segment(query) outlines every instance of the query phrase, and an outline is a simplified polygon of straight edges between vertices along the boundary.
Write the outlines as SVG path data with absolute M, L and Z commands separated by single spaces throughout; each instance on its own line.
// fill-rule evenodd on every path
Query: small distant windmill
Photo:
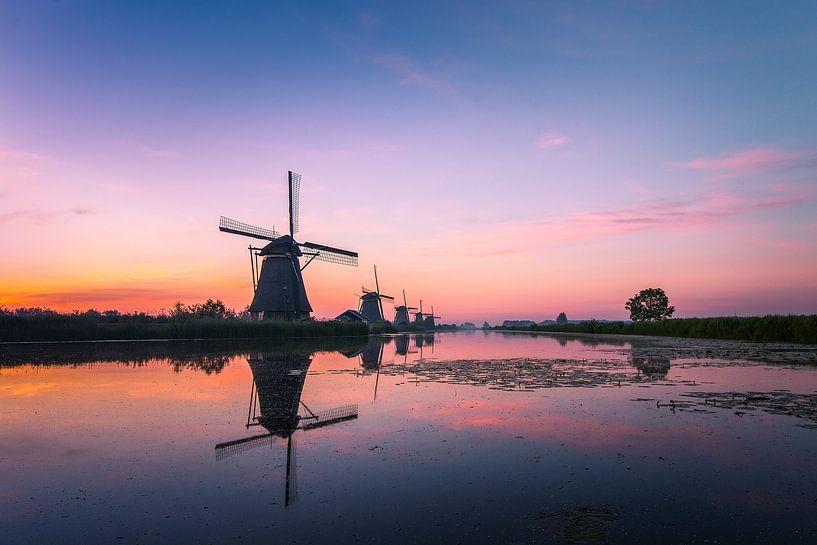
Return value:
M 301 271 L 315 259 L 350 266 L 358 266 L 358 253 L 311 242 L 298 243 L 294 238 L 299 229 L 299 201 L 300 175 L 289 170 L 288 175 L 289 199 L 289 234 L 282 236 L 276 231 L 245 224 L 222 216 L 218 228 L 224 232 L 270 241 L 262 248 L 249 247 L 253 282 L 254 296 L 248 310 L 257 319 L 295 320 L 309 317 L 312 308 L 308 300 Z M 304 265 L 300 266 L 300 257 L 307 257 Z M 258 262 L 259 256 L 263 260 L 259 269 Z
M 395 307 L 395 316 L 394 325 L 408 325 L 410 322 L 409 311 L 418 309 L 415 307 L 409 307 L 407 303 L 406 295 L 405 290 L 402 290 L 404 303 L 405 304 Z
M 424 323 L 424 314 L 422 310 L 422 299 L 420 299 L 418 312 L 414 313 L 414 323 L 419 325 L 423 325 Z
M 358 417 L 357 405 L 347 405 L 315 413 L 300 399 L 312 356 L 311 354 L 264 354 L 248 358 L 253 378 L 246 428 L 262 425 L 268 432 L 215 445 L 216 459 L 222 460 L 239 453 L 263 445 L 270 445 L 280 438 L 286 439 L 286 475 L 284 499 L 286 507 L 297 498 L 295 451 L 293 436 L 297 430 L 307 430 L 332 425 Z
M 360 301 L 359 312 L 364 315 L 369 323 L 381 322 L 385 320 L 385 315 L 383 311 L 382 300 L 387 299 L 394 301 L 393 297 L 386 295 L 380 293 L 376 265 L 374 267 L 374 274 L 376 286 L 376 290 L 372 291 L 362 288 L 363 293 L 360 297 Z
M 440 316 L 436 316 L 434 312 L 434 308 L 432 304 L 431 310 L 431 314 L 426 314 L 424 319 L 425 327 L 428 329 L 434 330 L 436 328 L 436 324 L 435 320 L 441 318 Z
M 424 313 L 423 311 L 422 298 L 420 301 L 420 306 L 418 312 L 414 313 L 414 323 L 422 326 L 427 329 L 434 329 L 436 326 L 435 319 L 439 319 L 440 317 L 434 315 L 433 306 L 432 307 L 432 314 Z

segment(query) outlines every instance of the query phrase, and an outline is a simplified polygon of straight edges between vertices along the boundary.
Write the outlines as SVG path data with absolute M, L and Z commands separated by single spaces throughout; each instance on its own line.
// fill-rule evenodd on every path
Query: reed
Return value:
M 783 342 L 817 344 L 817 315 L 768 315 L 760 317 L 735 317 L 683 318 L 638 322 L 602 322 L 591 320 L 573 324 L 558 324 L 536 325 L 520 329 L 530 331 L 642 335 L 769 342 Z
M 172 339 L 265 339 L 310 338 L 369 335 L 366 324 L 334 321 L 253 321 L 236 318 L 218 318 L 189 316 L 173 317 L 142 314 L 118 314 L 109 316 L 96 312 L 66 314 L 45 310 L 27 313 L 9 312 L 0 312 L 0 341 L 8 342 L 119 340 Z

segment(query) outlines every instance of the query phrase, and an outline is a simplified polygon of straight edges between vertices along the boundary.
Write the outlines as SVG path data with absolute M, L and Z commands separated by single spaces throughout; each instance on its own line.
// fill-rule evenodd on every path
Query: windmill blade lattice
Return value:
M 308 242 L 298 244 L 303 248 L 307 249 L 306 255 L 314 255 L 314 259 L 321 261 L 350 266 L 358 266 L 358 256 L 357 252 L 339 249 L 324 245 Z
M 349 404 L 324 411 L 316 413 L 311 417 L 306 417 L 301 420 L 302 424 L 301 428 L 305 430 L 332 425 L 344 421 L 354 419 L 358 417 L 358 404 Z
M 271 445 L 277 438 L 274 434 L 268 433 L 217 444 L 215 450 L 216 459 L 220 461 L 240 453 L 265 445 Z
M 289 202 L 290 224 L 290 235 L 294 237 L 295 233 L 297 233 L 299 229 L 299 194 L 301 177 L 300 174 L 290 171 L 288 172 L 289 184 Z
M 219 222 L 219 231 L 246 236 L 259 239 L 273 241 L 281 236 L 277 231 L 258 227 L 225 217 L 221 215 Z

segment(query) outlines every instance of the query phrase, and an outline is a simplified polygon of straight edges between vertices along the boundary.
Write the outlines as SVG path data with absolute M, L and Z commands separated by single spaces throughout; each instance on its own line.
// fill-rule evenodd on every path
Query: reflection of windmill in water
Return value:
M 376 401 L 380 373 L 385 345 L 389 343 L 390 339 L 383 337 L 370 336 L 368 342 L 359 353 L 364 376 L 374 371 L 376 374 L 373 397 L 373 401 Z
M 408 354 L 414 354 L 418 352 L 416 351 L 410 350 L 410 342 L 411 336 L 408 334 L 401 335 L 397 335 L 395 338 L 395 349 L 396 355 L 402 355 L 404 364 L 406 363 L 408 358 Z
M 304 384 L 312 358 L 312 353 L 290 353 L 260 354 L 248 358 L 253 377 L 246 427 L 262 426 L 268 432 L 215 445 L 216 457 L 220 460 L 262 445 L 272 445 L 278 439 L 286 439 L 286 460 L 285 505 L 295 500 L 297 494 L 294 434 L 299 430 L 307 430 L 331 425 L 357 418 L 358 412 L 357 405 L 345 405 L 324 411 L 314 412 L 301 400 Z
M 424 334 L 415 334 L 415 345 L 419 351 L 419 359 L 423 361 L 424 357 L 423 350 L 425 345 L 429 345 L 431 348 L 431 352 L 433 356 L 434 352 L 434 346 L 436 342 L 436 337 L 434 333 L 428 333 Z
M 368 341 L 359 354 L 360 355 L 361 365 L 365 370 L 370 371 L 379 370 L 382 361 L 384 350 L 384 346 L 389 343 L 390 339 L 383 337 L 371 336 Z
M 344 265 L 357 266 L 358 253 L 309 242 L 299 243 L 293 238 L 299 229 L 299 199 L 300 175 L 290 171 L 288 175 L 289 193 L 289 234 L 281 236 L 278 232 L 246 224 L 224 217 L 220 218 L 219 229 L 225 232 L 270 241 L 264 248 L 249 247 L 253 282 L 254 296 L 248 311 L 257 319 L 282 319 L 289 320 L 307 318 L 312 311 L 304 286 L 302 271 L 315 259 Z M 300 257 L 308 258 L 304 265 L 300 266 Z M 257 261 L 262 258 L 260 269 Z
M 382 299 L 388 299 L 393 302 L 395 298 L 380 293 L 376 265 L 374 267 L 374 274 L 376 290 L 372 291 L 362 288 L 363 293 L 360 298 L 360 304 L 359 311 L 367 320 L 370 323 L 385 321 L 385 315 L 382 304 Z
M 408 354 L 409 348 L 410 335 L 405 334 L 395 336 L 395 350 L 397 355 L 405 356 Z
M 408 306 L 406 296 L 405 290 L 402 290 L 404 304 L 395 307 L 395 316 L 394 325 L 409 325 L 410 323 L 409 310 L 417 310 L 417 307 L 412 307 Z

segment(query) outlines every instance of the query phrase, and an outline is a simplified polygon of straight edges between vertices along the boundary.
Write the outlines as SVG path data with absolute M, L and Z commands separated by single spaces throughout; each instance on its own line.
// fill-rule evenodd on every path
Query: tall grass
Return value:
M 5 312 L 0 313 L 0 342 L 42 341 L 134 340 L 155 339 L 278 339 L 302 337 L 309 338 L 368 335 L 366 324 L 334 321 L 309 321 L 297 322 L 275 321 L 251 321 L 234 318 L 225 319 L 187 316 L 178 319 L 161 316 L 155 317 L 143 314 L 118 316 L 114 319 L 101 318 L 98 313 L 83 313 L 65 314 L 49 311 L 24 314 Z
M 727 317 L 670 319 L 650 322 L 600 322 L 592 320 L 574 324 L 554 324 L 529 326 L 523 330 L 532 331 L 644 335 L 770 342 L 784 342 L 817 344 L 817 315 L 769 315 L 760 317 Z

